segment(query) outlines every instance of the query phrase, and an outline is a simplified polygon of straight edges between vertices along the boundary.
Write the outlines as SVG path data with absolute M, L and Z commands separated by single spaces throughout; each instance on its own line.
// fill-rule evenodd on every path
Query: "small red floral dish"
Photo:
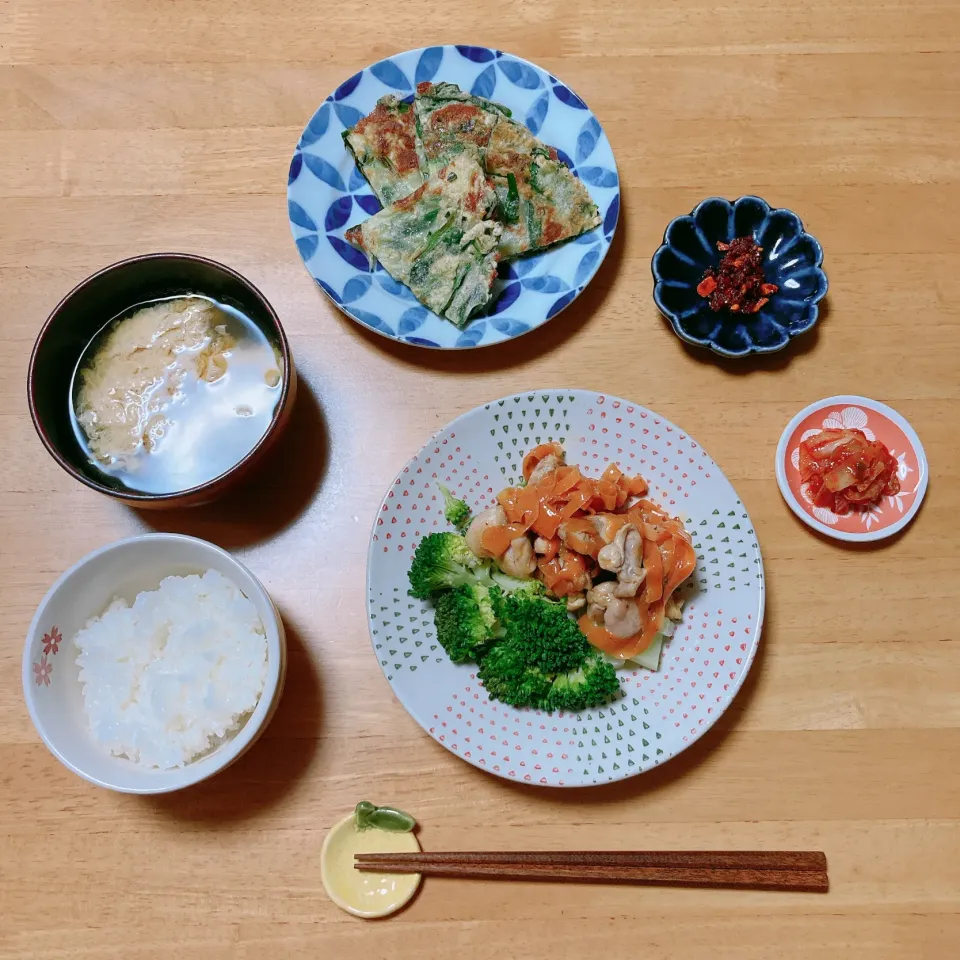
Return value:
M 928 486 L 928 466 L 925 453 L 917 434 L 902 416 L 886 405 L 864 397 L 849 395 L 840 395 L 820 400 L 801 410 L 788 424 L 779 441 L 775 463 L 778 486 L 788 506 L 800 519 L 814 530 L 833 538 L 850 542 L 871 542 L 890 537 L 905 528 L 917 513 Z M 801 478 L 799 466 L 799 446 L 802 441 L 825 429 L 859 429 L 871 441 L 875 439 L 885 444 L 898 463 L 899 492 L 894 496 L 883 496 L 879 502 L 839 515 L 824 507 L 815 505 Z

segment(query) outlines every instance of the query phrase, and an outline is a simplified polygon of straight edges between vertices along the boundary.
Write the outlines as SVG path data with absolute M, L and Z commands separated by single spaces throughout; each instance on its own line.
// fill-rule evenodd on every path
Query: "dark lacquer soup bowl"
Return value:
M 666 228 L 663 243 L 652 258 L 655 303 L 680 338 L 726 357 L 736 358 L 783 349 L 792 339 L 810 330 L 818 320 L 820 302 L 827 293 L 827 278 L 822 268 L 823 254 L 819 241 L 805 231 L 799 216 L 787 209 L 773 208 L 758 196 L 744 196 L 733 202 L 716 196 L 702 201 L 690 214 L 675 218 Z M 750 237 L 761 249 L 762 281 L 775 288 L 757 312 L 734 312 L 725 307 L 714 311 L 708 298 L 698 291 L 708 271 L 718 271 L 724 253 L 717 244 L 728 245 L 736 238 Z
M 161 253 L 135 257 L 110 265 L 82 282 L 57 305 L 40 331 L 31 356 L 28 373 L 28 403 L 35 427 L 48 452 L 68 473 L 88 487 L 133 506 L 144 508 L 172 508 L 206 503 L 222 494 L 249 473 L 262 459 L 288 422 L 296 394 L 296 374 L 288 341 L 276 312 L 260 291 L 239 273 L 213 260 L 189 254 Z M 98 467 L 80 441 L 74 412 L 74 375 L 88 345 L 109 322 L 137 305 L 182 296 L 203 297 L 241 316 L 272 350 L 279 376 L 275 405 L 260 437 L 229 466 L 208 479 L 183 489 L 143 492 Z

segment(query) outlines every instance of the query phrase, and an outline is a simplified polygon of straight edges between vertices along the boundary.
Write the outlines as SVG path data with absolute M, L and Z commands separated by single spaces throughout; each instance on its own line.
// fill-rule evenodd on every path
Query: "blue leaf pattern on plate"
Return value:
M 342 103 L 334 103 L 334 109 L 338 118 L 343 126 L 348 129 L 353 127 L 362 119 L 363 115 L 360 111 L 353 107 Z
M 318 234 L 307 234 L 296 239 L 296 245 L 301 256 L 304 261 L 309 261 L 316 251 L 319 241 Z
M 314 143 L 321 138 L 325 134 L 329 124 L 330 110 L 329 104 L 324 104 L 316 113 L 307 126 L 301 138 L 301 144 L 306 145 Z
M 516 276 L 521 277 L 525 276 L 536 267 L 540 258 L 539 256 L 531 256 L 514 260 L 511 265 L 512 269 Z
M 558 83 L 553 87 L 553 91 L 559 100 L 569 106 L 577 109 L 586 110 L 586 104 L 571 90 L 562 84 Z
M 617 186 L 618 182 L 617 174 L 613 171 L 602 167 L 594 166 L 589 167 L 584 167 L 579 170 L 579 175 L 582 180 L 591 185 L 602 188 L 612 188 Z
M 333 94 L 334 101 L 338 101 L 342 100 L 351 94 L 359 84 L 363 75 L 363 71 L 357 73 L 340 85 Z
M 569 285 L 565 283 L 557 277 L 549 275 L 543 275 L 525 278 L 521 282 L 523 288 L 538 292 L 551 294 L 560 292 L 569 289 Z
M 534 102 L 526 116 L 526 124 L 534 135 L 538 134 L 547 115 L 549 104 L 549 93 L 544 93 Z
M 576 155 L 577 163 L 580 164 L 591 155 L 602 132 L 598 120 L 594 117 L 590 117 L 584 124 L 578 137 Z
M 372 216 L 382 209 L 380 202 L 375 196 L 368 194 L 355 196 L 357 203 L 365 212 Z
M 604 218 L 603 225 L 604 234 L 611 235 L 616 226 L 618 221 L 620 206 L 620 199 L 618 194 L 612 201 Z
M 302 156 L 298 149 L 298 151 L 294 153 L 288 173 L 288 186 L 298 177 L 302 168 Z
M 456 347 L 472 347 L 477 345 L 483 338 L 486 328 L 485 322 L 475 322 L 460 334 L 456 341 Z
M 393 278 L 388 272 L 377 273 L 377 281 L 381 288 L 393 296 L 415 301 L 416 298 L 410 289 Z
M 370 67 L 370 72 L 385 85 L 395 90 L 408 91 L 412 89 L 410 82 L 400 68 L 390 60 L 383 60 Z
M 316 224 L 306 211 L 297 203 L 292 200 L 288 200 L 288 215 L 290 220 L 295 224 L 304 229 L 316 232 L 317 228 Z
M 495 68 L 492 64 L 481 72 L 470 89 L 472 95 L 486 98 L 490 98 L 494 91 L 496 84 L 496 72 Z
M 476 63 L 487 63 L 495 58 L 495 52 L 487 48 L 472 46 L 456 45 L 456 49 L 463 57 Z
M 555 148 L 559 159 L 565 165 L 572 170 L 574 169 L 574 163 L 570 157 L 562 150 L 558 148 Z
M 509 308 L 517 299 L 520 295 L 521 291 L 521 285 L 515 282 L 507 285 L 503 290 L 495 302 L 490 312 L 494 314 L 500 313 Z
M 341 300 L 334 290 L 327 284 L 320 280 L 316 280 L 317 284 L 322 288 L 326 295 L 332 299 L 335 303 L 340 304 Z
M 515 337 L 530 330 L 529 326 L 512 318 L 497 317 L 491 319 L 491 323 L 497 331 L 504 334 L 508 337 Z
M 346 188 L 337 170 L 326 160 L 321 157 L 311 153 L 302 153 L 304 162 L 308 169 L 319 179 L 323 181 L 336 190 L 342 193 L 346 192 Z
M 358 250 L 348 243 L 332 235 L 328 235 L 327 239 L 332 247 L 345 262 L 356 269 L 365 273 L 369 272 L 369 263 L 365 254 Z
M 324 225 L 327 232 L 331 232 L 343 226 L 349 218 L 352 208 L 352 198 L 348 195 L 341 197 L 332 204 L 327 212 Z
M 599 261 L 600 255 L 600 250 L 598 246 L 585 253 L 577 269 L 574 279 L 574 285 L 579 286 L 586 282 L 592 275 Z
M 357 167 L 353 166 L 351 169 L 349 180 L 349 188 L 352 192 L 363 188 L 367 186 L 367 182 L 366 179 Z
M 343 290 L 342 299 L 343 303 L 351 303 L 359 299 L 365 295 L 371 286 L 373 279 L 371 275 L 366 274 L 355 277 L 348 281 Z
M 290 223 L 294 241 L 311 275 L 344 312 L 369 328 L 401 342 L 444 349 L 478 347 L 504 341 L 543 324 L 582 291 L 594 275 L 611 245 L 620 206 L 615 161 L 607 138 L 596 119 L 563 84 L 539 68 L 492 48 L 437 46 L 394 55 L 383 65 L 356 73 L 318 106 L 290 160 L 288 192 Z M 404 101 L 412 102 L 415 83 L 440 79 L 506 104 L 517 118 L 559 150 L 558 157 L 583 180 L 604 217 L 603 227 L 535 255 L 501 265 L 489 310 L 462 331 L 419 304 L 412 292 L 344 240 L 345 228 L 377 213 L 381 207 L 342 143 L 339 132 L 373 109 L 378 98 L 393 88 Z
M 496 61 L 498 66 L 508 80 L 515 85 L 524 89 L 538 89 L 541 85 L 541 79 L 537 72 L 524 62 L 505 57 Z
M 420 328 L 424 323 L 428 316 L 428 311 L 422 307 L 416 307 L 408 310 L 401 316 L 398 327 L 398 333 L 402 335 L 407 335 Z
M 573 290 L 565 294 L 555 301 L 548 311 L 547 318 L 552 318 L 570 304 L 577 295 L 577 291 Z
M 392 336 L 394 335 L 394 330 L 381 318 L 373 313 L 355 308 L 351 308 L 350 314 L 363 323 L 371 328 Z
M 443 58 L 443 47 L 431 47 L 423 51 L 418 62 L 415 73 L 415 84 L 432 80 L 437 73 Z

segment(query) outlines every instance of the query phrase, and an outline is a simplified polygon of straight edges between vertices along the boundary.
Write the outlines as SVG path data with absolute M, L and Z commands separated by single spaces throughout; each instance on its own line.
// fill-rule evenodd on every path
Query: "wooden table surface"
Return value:
M 960 332 L 960 11 L 955 0 L 727 0 L 719 7 L 691 0 L 504 2 L 484 11 L 468 0 L 334 4 L 295 0 L 0 0 L 0 447 L 0 609 L 0 956 L 3 960 L 293 958 L 667 958 L 707 960 L 948 958 L 960 942 L 960 651 L 957 633 L 960 550 L 957 415 Z M 604 389 L 652 407 L 692 433 L 724 469 L 751 512 L 764 554 L 770 598 L 760 652 L 743 692 L 713 731 L 665 768 L 607 788 L 550 792 L 506 783 L 472 768 L 429 739 L 394 698 L 371 652 L 363 607 L 367 539 L 379 499 L 395 473 L 433 430 L 474 405 L 518 388 L 549 385 Z M 289 236 L 285 173 L 302 125 L 341 79 L 393 51 L 455 40 L 508 48 L 563 78 L 587 100 L 607 130 L 620 166 L 625 210 L 610 258 L 582 300 L 545 328 L 507 348 L 443 355 L 392 345 L 342 318 L 308 278 Z M 274 470 L 215 508 L 165 515 L 132 512 L 73 482 L 44 451 L 27 416 L 24 378 L 30 347 L 47 313 L 71 286 L 105 264 L 129 255 L 168 248 L 210 255 L 246 273 L 274 303 L 289 333 L 304 389 Z M 116 538 L 154 529 L 194 533 L 231 549 L 259 575 L 283 612 L 290 643 L 290 675 L 281 708 L 263 740 L 235 768 L 184 795 L 147 799 L 109 794 L 71 775 L 41 745 L 22 702 L 19 665 L 27 622 L 50 583 L 68 564 Z M 362 798 L 394 802 L 418 815 L 426 848 L 820 848 L 828 852 L 833 890 L 826 896 L 432 881 L 397 919 L 372 925 L 341 914 L 321 892 L 318 857 L 326 829 Z M 721 363 L 681 345 L 652 304 L 649 259 L 667 222 L 706 196 L 750 193 L 796 210 L 823 245 L 832 292 L 818 330 L 766 362 Z M 773 453 L 784 423 L 807 402 L 842 391 L 886 400 L 913 422 L 927 450 L 933 477 L 923 510 L 903 537 L 871 549 L 849 549 L 815 537 L 788 512 L 773 478 Z

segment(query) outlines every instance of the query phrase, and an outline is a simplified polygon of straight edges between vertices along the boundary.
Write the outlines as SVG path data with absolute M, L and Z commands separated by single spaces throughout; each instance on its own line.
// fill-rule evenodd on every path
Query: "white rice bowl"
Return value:
M 125 757 L 141 766 L 168 769 L 183 766 L 211 751 L 237 732 L 255 709 L 265 687 L 268 657 L 266 631 L 254 603 L 229 579 L 214 569 L 201 575 L 165 577 L 157 589 L 138 593 L 132 606 L 116 598 L 101 615 L 90 620 L 74 637 L 85 713 L 94 739 L 113 755 Z

